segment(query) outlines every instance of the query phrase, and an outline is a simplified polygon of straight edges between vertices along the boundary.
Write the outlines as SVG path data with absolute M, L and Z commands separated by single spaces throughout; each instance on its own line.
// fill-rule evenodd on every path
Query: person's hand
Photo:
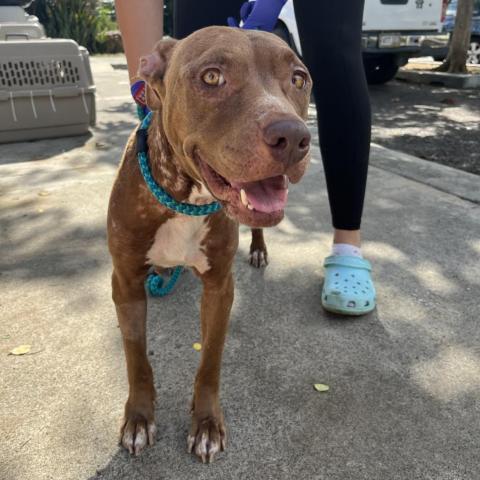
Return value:
M 240 12 L 240 16 L 242 23 L 241 28 L 261 30 L 271 32 L 274 30 L 280 13 L 287 0 L 258 0 L 250 2 L 245 2 L 242 6 Z M 239 24 L 235 18 L 229 16 L 228 21 L 229 26 L 235 27 L 239 27 Z

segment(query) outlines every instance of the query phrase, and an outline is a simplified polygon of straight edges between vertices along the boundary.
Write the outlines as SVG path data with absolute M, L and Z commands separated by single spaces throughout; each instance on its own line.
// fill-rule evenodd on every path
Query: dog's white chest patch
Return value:
M 148 261 L 154 265 L 162 267 L 174 267 L 180 265 L 194 267 L 202 274 L 209 270 L 210 266 L 202 244 L 208 231 L 208 227 L 204 218 L 200 217 L 186 217 L 182 215 L 168 220 L 157 230 L 154 242 L 147 254 Z
M 200 217 L 180 215 L 168 220 L 160 226 L 155 235 L 154 243 L 147 253 L 147 258 L 148 262 L 156 266 L 168 268 L 180 265 L 194 267 L 202 274 L 209 270 L 210 267 L 203 243 L 209 230 L 206 217 Z M 195 200 L 202 199 L 198 192 L 193 192 L 189 199 L 191 204 L 193 199 Z

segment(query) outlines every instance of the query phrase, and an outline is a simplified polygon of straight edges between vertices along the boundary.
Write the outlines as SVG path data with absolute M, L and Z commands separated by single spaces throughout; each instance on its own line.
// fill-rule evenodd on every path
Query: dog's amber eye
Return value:
M 303 89 L 306 85 L 307 82 L 305 74 L 302 72 L 295 72 L 292 78 L 292 82 L 297 89 Z
M 211 68 L 204 72 L 202 76 L 202 80 L 208 85 L 211 86 L 220 86 L 224 84 L 225 83 L 225 79 L 223 75 L 220 71 L 220 70 L 213 68 Z

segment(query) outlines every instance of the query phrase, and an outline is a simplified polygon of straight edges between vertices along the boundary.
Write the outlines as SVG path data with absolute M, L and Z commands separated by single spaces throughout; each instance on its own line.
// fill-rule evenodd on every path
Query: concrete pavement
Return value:
M 318 148 L 304 182 L 292 188 L 285 222 L 266 233 L 271 263 L 264 271 L 254 271 L 246 262 L 250 234 L 243 228 L 236 264 L 236 296 L 223 365 L 222 399 L 229 432 L 228 449 L 210 466 L 203 465 L 185 452 L 192 382 L 199 355 L 191 346 L 199 337 L 199 282 L 188 272 L 173 295 L 149 301 L 149 350 L 158 392 L 156 445 L 135 459 L 117 446 L 117 435 L 127 390 L 123 353 L 110 294 L 110 262 L 105 243 L 105 217 L 110 188 L 126 137 L 135 125 L 134 109 L 129 99 L 126 72 L 111 66 L 125 63 L 122 56 L 94 58 L 92 63 L 98 90 L 98 125 L 92 136 L 0 146 L 0 439 L 0 478 L 7 480 L 151 479 L 172 480 L 202 479 L 449 480 L 475 480 L 479 478 L 480 348 L 480 237 L 479 178 L 374 146 L 364 221 L 364 253 L 373 262 L 379 307 L 373 314 L 354 320 L 327 315 L 320 306 L 321 264 L 330 247 L 329 210 Z M 32 344 L 31 356 L 8 356 L 8 351 L 21 344 Z M 329 393 L 316 393 L 313 383 L 328 383 Z

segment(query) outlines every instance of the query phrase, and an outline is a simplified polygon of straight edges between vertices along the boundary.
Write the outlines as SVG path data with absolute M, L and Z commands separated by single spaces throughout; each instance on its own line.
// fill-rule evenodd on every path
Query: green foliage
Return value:
M 70 38 L 74 40 L 79 44 L 86 47 L 90 52 L 95 53 L 101 51 L 106 32 L 117 28 L 114 18 L 113 5 L 95 0 L 36 0 L 29 9 L 29 13 L 36 15 L 44 26 L 48 36 L 55 38 Z
M 86 48 L 92 53 L 112 52 L 112 46 L 107 37 L 106 32 L 118 30 L 115 14 L 114 2 L 106 0 L 35 0 L 27 10 L 31 14 L 36 15 L 45 28 L 48 36 L 54 38 L 70 38 Z M 164 0 L 164 34 L 171 36 L 173 31 L 173 0 Z M 131 0 L 133 6 L 135 0 Z
M 87 0 L 65 0 L 56 2 L 48 2 L 47 7 L 49 10 L 50 21 L 58 37 L 65 38 L 71 38 L 81 45 L 85 46 L 90 51 L 96 51 L 97 20 L 96 11 L 96 2 Z
M 101 43 L 105 41 L 105 36 L 108 31 L 118 30 L 118 26 L 115 20 L 115 12 L 112 6 L 105 5 L 97 8 L 97 40 Z

